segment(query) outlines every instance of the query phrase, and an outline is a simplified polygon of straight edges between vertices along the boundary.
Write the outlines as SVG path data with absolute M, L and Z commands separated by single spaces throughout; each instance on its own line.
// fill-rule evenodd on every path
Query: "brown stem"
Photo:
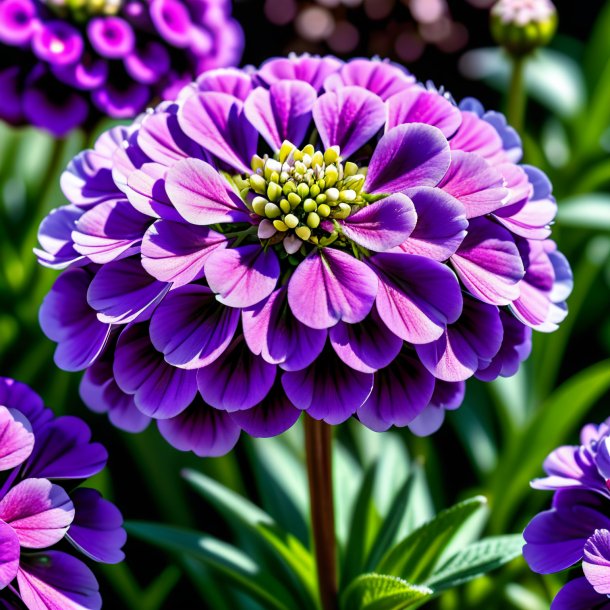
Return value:
M 332 475 L 332 427 L 323 422 L 315 420 L 309 416 L 305 416 L 305 441 L 310 497 L 311 517 L 321 605 L 323 610 L 338 610 L 335 532 Z

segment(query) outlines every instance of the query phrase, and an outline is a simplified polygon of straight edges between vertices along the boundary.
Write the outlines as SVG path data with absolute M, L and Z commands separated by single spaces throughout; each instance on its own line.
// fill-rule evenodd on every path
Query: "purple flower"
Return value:
M 79 418 L 67 416 L 56 418 L 28 386 L 6 378 L 0 378 L 0 470 L 3 474 L 0 495 L 0 601 L 12 608 L 19 599 L 28 610 L 55 608 L 98 610 L 102 603 L 97 582 L 91 570 L 80 560 L 55 546 L 63 539 L 94 562 L 117 563 L 125 558 L 121 549 L 126 538 L 121 515 L 115 506 L 102 498 L 98 491 L 79 486 L 84 480 L 98 473 L 106 465 L 107 453 L 102 446 L 90 441 L 90 430 Z
M 231 18 L 231 0 L 108 0 L 75 3 L 62 0 L 0 0 L 0 86 L 3 92 L 0 102 L 0 118 L 14 125 L 29 124 L 46 129 L 57 136 L 62 136 L 76 126 L 91 126 L 99 117 L 133 118 L 151 102 L 160 99 L 173 99 L 182 87 L 203 71 L 233 65 L 239 60 L 243 46 L 243 34 L 237 22 Z
M 544 462 L 546 477 L 532 481 L 533 488 L 555 490 L 552 508 L 537 515 L 525 529 L 524 536 L 526 543 L 523 550 L 524 556 L 533 571 L 544 574 L 558 572 L 580 563 L 584 575 L 569 582 L 557 595 L 551 606 L 552 610 L 571 610 L 606 609 L 610 608 L 610 515 L 610 428 L 607 421 L 599 426 L 586 425 L 581 432 L 581 444 L 577 446 L 562 446 L 552 452 Z
M 93 149 L 76 156 L 62 177 L 62 187 L 71 204 L 53 212 L 40 226 L 40 263 L 63 270 L 40 310 L 41 328 L 58 344 L 55 360 L 65 370 L 87 370 L 80 390 L 86 403 L 124 429 L 138 431 L 154 418 L 169 443 L 201 455 L 218 455 L 232 449 L 242 429 L 254 436 L 275 436 L 291 426 L 302 412 L 336 425 L 354 416 L 374 430 L 410 425 L 416 434 L 428 434 L 440 427 L 446 410 L 460 407 L 468 378 L 493 379 L 514 374 L 531 349 L 531 330 L 552 331 L 563 317 L 572 279 L 568 264 L 548 238 L 555 210 L 549 182 L 539 170 L 516 164 L 518 140 L 500 115 L 459 108 L 441 93 L 421 87 L 406 70 L 389 62 L 296 56 L 268 61 L 258 70 L 222 69 L 208 72 L 182 91 L 176 103 L 164 103 L 129 127 L 116 128 L 102 135 Z

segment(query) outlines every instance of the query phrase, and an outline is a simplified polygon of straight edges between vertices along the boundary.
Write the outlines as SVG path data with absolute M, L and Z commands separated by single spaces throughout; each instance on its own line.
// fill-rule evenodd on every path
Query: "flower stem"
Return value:
M 524 84 L 524 71 L 526 59 L 524 56 L 512 56 L 512 70 L 508 96 L 507 116 L 509 124 L 513 126 L 521 134 L 524 125 L 524 121 L 526 102 L 526 98 Z
M 336 552 L 332 476 L 332 427 L 323 422 L 315 420 L 309 416 L 305 416 L 305 444 L 310 496 L 311 518 L 316 559 L 318 582 L 321 605 L 323 610 L 338 610 L 337 593 Z

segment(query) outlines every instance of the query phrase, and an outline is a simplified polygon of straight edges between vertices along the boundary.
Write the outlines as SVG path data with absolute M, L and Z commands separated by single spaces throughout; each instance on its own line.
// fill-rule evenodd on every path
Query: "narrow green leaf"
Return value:
M 262 603 L 265 608 L 276 610 L 292 610 L 296 607 L 295 600 L 291 597 L 282 584 L 263 571 L 257 563 L 238 549 L 213 537 L 186 529 L 145 522 L 128 522 L 125 527 L 131 535 L 168 551 L 191 556 L 220 572 L 237 586 Z
M 342 602 L 341 606 L 343 610 L 401 610 L 420 602 L 433 595 L 433 591 L 426 587 L 414 585 L 394 576 L 373 573 L 362 575 L 355 579 L 346 590 L 342 597 Z
M 515 558 L 521 555 L 523 544 L 523 537 L 519 534 L 485 538 L 468 546 L 454 555 L 430 576 L 425 584 L 438 592 L 455 587 L 496 569 Z
M 420 527 L 394 547 L 388 551 L 376 568 L 376 572 L 398 576 L 412 582 L 420 582 L 428 578 L 438 563 L 442 554 L 469 518 L 486 506 L 486 501 L 484 497 L 478 496 L 455 505 L 441 512 L 432 520 Z

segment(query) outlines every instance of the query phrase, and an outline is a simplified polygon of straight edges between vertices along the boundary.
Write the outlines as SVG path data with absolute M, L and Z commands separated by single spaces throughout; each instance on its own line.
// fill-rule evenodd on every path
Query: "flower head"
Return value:
M 155 418 L 163 435 L 175 446 L 212 456 L 230 450 L 242 429 L 256 436 L 276 435 L 292 425 L 302 411 L 334 425 L 354 416 L 376 431 L 409 424 L 416 433 L 427 434 L 439 428 L 445 412 L 462 404 L 465 380 L 473 376 L 486 380 L 514 374 L 531 349 L 531 329 L 553 331 L 566 314 L 564 301 L 571 289 L 570 267 L 548 238 L 556 207 L 547 178 L 535 168 L 518 165 L 520 139 L 501 116 L 468 99 L 458 106 L 446 95 L 418 84 L 403 68 L 387 62 L 302 56 L 271 60 L 256 71 L 222 70 L 209 72 L 183 91 L 175 103 L 162 105 L 131 126 L 106 132 L 92 149 L 74 158 L 61 182 L 71 204 L 53 212 L 41 225 L 39 259 L 45 265 L 64 269 L 39 312 L 43 331 L 58 344 L 55 360 L 64 370 L 87 370 L 81 387 L 86 404 L 108 413 L 117 425 L 136 431 Z
M 533 571 L 544 574 L 558 572 L 578 564 L 582 566 L 583 575 L 569 582 L 557 595 L 551 606 L 551 610 L 563 610 L 568 608 L 587 610 L 592 608 L 606 609 L 610 607 L 608 600 L 610 593 L 610 422 L 606 421 L 598 426 L 586 425 L 581 432 L 581 444 L 576 446 L 562 446 L 552 452 L 543 463 L 547 476 L 533 481 L 532 486 L 537 489 L 555 490 L 552 508 L 537 515 L 526 528 L 524 534 L 525 541 L 524 556 Z
M 133 118 L 156 98 L 172 99 L 183 86 L 203 70 L 232 65 L 240 58 L 242 47 L 242 32 L 230 15 L 230 0 L 0 0 L 0 86 L 3 92 L 0 102 L 0 118 L 12 124 L 31 124 L 46 129 L 59 137 L 78 125 L 91 124 L 102 115 L 117 118 Z
M 80 486 L 81 482 L 103 469 L 108 455 L 101 445 L 90 442 L 90 430 L 80 419 L 70 416 L 55 418 L 50 410 L 45 408 L 40 397 L 25 385 L 6 378 L 0 378 L 0 474 L 0 602 L 10 608 L 19 607 L 17 599 L 29 610 L 45 608 L 78 608 L 93 610 L 102 608 L 98 585 L 92 571 L 80 560 L 55 546 L 65 540 L 91 560 L 106 563 L 119 563 L 124 556 L 121 550 L 125 540 L 121 514 L 114 505 L 107 501 L 95 490 Z

